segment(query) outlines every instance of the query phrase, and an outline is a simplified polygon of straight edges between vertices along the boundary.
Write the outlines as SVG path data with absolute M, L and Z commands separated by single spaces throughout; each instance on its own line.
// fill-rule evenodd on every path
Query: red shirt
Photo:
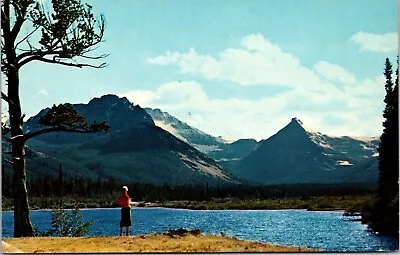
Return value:
M 118 199 L 117 202 L 120 206 L 124 208 L 129 207 L 130 207 L 130 198 L 128 194 L 126 193 L 122 194 Z

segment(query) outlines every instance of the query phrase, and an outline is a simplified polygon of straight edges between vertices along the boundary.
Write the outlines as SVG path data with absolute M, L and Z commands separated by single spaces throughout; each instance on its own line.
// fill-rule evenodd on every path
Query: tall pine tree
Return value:
M 373 230 L 381 234 L 388 235 L 398 236 L 399 224 L 399 146 L 398 113 L 398 57 L 397 60 L 396 79 L 394 85 L 392 77 L 392 65 L 386 57 L 384 75 L 386 79 L 385 85 L 386 95 L 384 101 L 386 105 L 383 114 L 384 119 L 383 126 L 384 127 L 379 148 L 379 185 L 378 196 L 372 212 L 370 225 Z

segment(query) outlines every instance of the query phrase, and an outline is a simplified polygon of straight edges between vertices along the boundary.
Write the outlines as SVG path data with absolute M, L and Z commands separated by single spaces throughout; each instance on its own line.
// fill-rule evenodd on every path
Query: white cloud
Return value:
M 291 54 L 283 51 L 279 46 L 266 39 L 260 34 L 244 36 L 242 40 L 243 48 L 235 49 L 226 49 L 219 53 L 219 58 L 215 58 L 211 56 L 199 54 L 193 47 L 187 53 L 173 52 L 168 52 L 164 55 L 146 59 L 150 63 L 160 65 L 174 65 L 179 67 L 181 72 L 185 74 L 200 75 L 211 81 L 214 80 L 221 80 L 230 81 L 242 85 L 254 85 L 267 84 L 280 85 L 290 87 L 308 86 L 316 90 L 323 91 L 318 86 L 320 79 L 318 75 L 312 70 L 302 66 L 299 59 Z
M 354 43 L 359 44 L 360 48 L 360 51 L 364 51 L 383 52 L 385 53 L 390 52 L 398 52 L 398 33 L 375 34 L 361 31 L 351 36 L 350 41 Z
M 155 93 L 151 91 L 145 90 L 136 90 L 134 91 L 130 91 L 126 93 L 122 94 L 120 94 L 117 96 L 126 97 L 132 102 L 141 106 L 146 105 L 150 102 L 160 97 Z
M 376 102 L 383 103 L 383 99 L 385 95 L 384 85 L 385 83 L 385 79 L 383 75 L 381 76 L 375 76 L 377 77 L 368 78 L 362 81 L 358 82 L 356 86 L 346 88 L 347 95 L 351 96 L 352 98 L 369 99 L 375 99 L 370 101 L 372 102 Z
M 166 55 L 160 56 L 153 58 L 148 58 L 147 61 L 152 64 L 163 65 L 176 65 L 180 67 L 182 73 L 193 74 L 200 74 L 204 75 L 208 79 L 215 79 L 219 73 L 219 63 L 214 59 L 210 56 L 206 55 L 206 56 L 199 55 L 194 48 L 191 48 L 188 53 L 182 53 L 176 52 L 172 53 L 168 51 Z
M 321 60 L 311 69 L 301 64 L 300 59 L 290 53 L 286 52 L 277 45 L 257 33 L 243 37 L 241 48 L 232 48 L 223 50 L 216 57 L 199 53 L 193 48 L 186 53 L 176 52 L 168 52 L 163 55 L 148 59 L 149 63 L 160 65 L 168 65 L 177 66 L 181 73 L 204 77 L 211 85 L 215 81 L 229 81 L 244 86 L 283 86 L 291 89 L 278 94 L 253 100 L 238 98 L 217 99 L 210 97 L 198 81 L 169 82 L 161 85 L 150 93 L 154 96 L 147 106 L 164 110 L 193 126 L 213 135 L 221 135 L 230 139 L 235 139 L 251 137 L 258 139 L 265 139 L 272 135 L 289 122 L 292 117 L 298 117 L 308 126 L 323 133 L 347 135 L 378 135 L 381 130 L 381 117 L 384 93 L 384 89 L 381 77 L 375 77 L 359 81 L 354 74 L 338 65 Z
M 155 91 L 145 90 L 132 90 L 125 93 L 118 94 L 122 97 L 127 97 L 132 103 L 138 104 L 144 107 L 150 105 L 154 102 L 163 102 L 163 104 L 173 105 L 174 109 L 181 109 L 186 107 L 185 105 L 181 105 L 181 102 L 191 102 L 194 104 L 200 104 L 207 101 L 208 97 L 202 89 L 200 84 L 194 81 L 184 81 L 182 82 L 173 81 L 162 84 Z
M 190 125 L 210 134 L 217 136 L 221 135 L 229 139 L 251 138 L 264 139 L 274 134 L 290 121 L 292 117 L 298 117 L 308 126 L 323 133 L 346 135 L 369 135 L 374 136 L 380 133 L 381 129 L 380 125 L 381 121 L 382 102 L 384 89 L 379 77 L 356 83 L 354 86 L 348 86 L 346 90 L 333 94 L 325 94 L 315 93 L 306 89 L 291 90 L 277 95 L 251 100 L 235 98 L 216 99 L 209 96 L 202 85 L 195 81 L 169 82 L 162 84 L 153 90 L 148 90 L 146 94 L 154 95 L 143 107 L 159 108 L 171 114 Z M 336 107 L 323 108 L 330 103 L 335 103 L 339 99 L 345 100 L 346 104 Z M 334 124 L 323 121 L 332 116 L 343 121 Z M 291 106 L 292 104 L 305 105 L 311 105 L 311 110 Z M 123 94 L 132 100 L 131 95 L 139 95 L 136 90 Z M 143 94 L 143 89 L 138 91 Z
M 324 61 L 319 61 L 314 67 L 318 74 L 319 74 L 329 80 L 333 81 L 333 82 L 337 81 L 344 84 L 349 85 L 356 83 L 356 78 L 354 74 L 337 65 Z
M 195 103 L 200 103 L 204 102 L 208 100 L 208 96 L 206 94 L 202 89 L 202 87 L 199 83 L 195 81 L 191 81 L 177 82 L 169 82 L 162 85 L 157 89 L 157 93 L 163 96 L 169 95 L 175 97 L 177 102 L 185 101 L 189 101 Z
M 265 110 L 266 108 L 277 113 L 284 105 L 279 103 L 282 98 L 267 98 L 253 101 L 249 100 L 233 98 L 223 99 L 213 99 L 209 97 L 200 83 L 193 81 L 184 81 L 180 82 L 168 82 L 161 85 L 153 91 L 148 90 L 146 94 L 158 95 L 141 107 L 159 108 L 166 111 L 193 126 L 216 136 L 222 135 L 228 138 L 238 139 L 244 137 L 253 137 L 262 138 L 268 135 L 268 130 L 273 128 L 275 132 L 279 130 L 278 125 L 275 121 L 271 121 L 273 116 L 269 116 L 270 112 Z M 121 95 L 126 97 L 134 102 L 137 92 L 143 93 L 143 90 L 133 90 Z M 257 119 L 263 123 L 269 123 L 269 129 L 263 129 L 254 122 Z

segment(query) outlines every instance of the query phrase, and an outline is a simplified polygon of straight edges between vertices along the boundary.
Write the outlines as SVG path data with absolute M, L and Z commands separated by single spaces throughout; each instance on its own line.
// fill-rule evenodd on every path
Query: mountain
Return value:
M 212 184 L 234 182 L 233 177 L 221 165 L 189 145 L 162 129 L 156 126 L 150 115 L 142 108 L 129 102 L 126 98 L 120 98 L 114 95 L 107 95 L 93 99 L 87 104 L 78 104 L 72 105 L 78 112 L 87 118 L 88 122 L 106 120 L 111 127 L 107 133 L 86 134 L 68 133 L 49 133 L 30 139 L 27 144 L 32 150 L 39 151 L 49 159 L 53 158 L 62 163 L 66 172 L 75 175 L 106 178 L 113 177 L 120 181 L 129 182 L 147 182 L 161 184 L 201 184 L 208 183 Z M 36 159 L 36 168 L 32 167 L 35 163 L 28 162 L 29 172 L 37 173 L 41 167 L 53 172 L 58 169 L 58 165 L 49 160 L 50 166 L 45 166 L 42 161 Z M 38 120 L 50 109 L 44 109 L 26 122 L 25 127 L 26 132 L 33 131 L 39 128 Z M 29 161 L 35 161 L 35 158 L 28 158 Z
M 146 112 L 151 116 L 157 126 L 167 131 L 179 139 L 185 142 L 222 164 L 228 164 L 236 161 L 246 156 L 257 147 L 258 144 L 256 140 L 252 139 L 243 139 L 233 142 L 226 141 L 221 137 L 216 137 L 199 130 L 199 129 L 192 127 L 166 112 L 164 112 L 158 109 L 145 108 Z
M 135 182 L 149 182 L 159 184 L 199 184 L 236 183 L 241 182 L 259 184 L 326 183 L 360 183 L 375 184 L 378 178 L 378 159 L 377 148 L 379 144 L 379 138 L 336 137 L 328 136 L 307 128 L 299 119 L 293 118 L 290 123 L 270 138 L 258 142 L 253 139 L 242 139 L 230 143 L 219 137 L 215 137 L 192 127 L 160 109 L 142 108 L 122 98 L 112 95 L 106 95 L 99 98 L 94 98 L 87 104 L 74 104 L 74 108 L 87 118 L 89 122 L 106 120 L 111 127 L 108 133 L 85 134 L 67 133 L 48 133 L 29 140 L 27 146 L 28 176 L 33 177 L 51 173 L 57 174 L 59 164 L 62 163 L 65 176 L 72 177 L 77 175 L 93 178 L 104 178 L 113 177 L 120 181 Z M 26 132 L 33 131 L 39 128 L 38 121 L 49 109 L 45 109 L 27 121 L 24 127 Z M 10 150 L 3 146 L 3 164 L 6 156 L 4 151 Z
M 239 177 L 256 183 L 267 184 L 317 183 L 368 183 L 375 184 L 378 177 L 377 160 L 377 148 L 379 143 L 379 139 L 365 139 L 346 137 L 331 137 L 311 130 L 305 127 L 299 119 L 293 118 L 290 123 L 274 135 L 263 141 L 257 148 L 231 168 L 232 173 Z
M 214 137 L 188 125 L 187 123 L 181 121 L 175 117 L 166 112 L 164 112 L 158 109 L 145 108 L 146 112 L 151 116 L 154 121 L 156 125 L 162 128 L 175 136 L 181 140 L 190 144 L 197 149 L 205 153 L 218 149 L 218 145 L 219 146 L 228 142 L 220 137 Z

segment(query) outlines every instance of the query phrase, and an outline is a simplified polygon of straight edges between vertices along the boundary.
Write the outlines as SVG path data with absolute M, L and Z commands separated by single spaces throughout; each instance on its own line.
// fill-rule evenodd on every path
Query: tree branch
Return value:
M 62 51 L 57 51 L 51 50 L 43 51 L 39 50 L 33 51 L 33 49 L 30 50 L 21 54 L 17 56 L 17 62 L 21 61 L 23 58 L 32 57 L 36 56 L 43 57 L 47 55 L 52 55 L 61 54 L 64 52 Z M 27 63 L 24 62 L 19 64 L 20 67 Z
M 33 56 L 31 57 L 26 59 L 20 62 L 19 66 L 18 64 L 18 69 L 27 63 L 32 61 L 35 60 L 47 63 L 56 64 L 81 68 L 83 67 L 102 68 L 108 65 L 105 62 L 97 66 L 96 65 L 84 64 L 75 63 L 67 62 L 60 61 L 53 58 L 54 59 L 47 59 L 43 57 L 39 56 Z
M 99 131 L 83 129 L 71 128 L 60 126 L 57 127 L 55 127 L 45 128 L 37 131 L 31 132 L 29 132 L 24 135 L 24 141 L 26 141 L 31 138 L 36 136 L 51 132 L 61 132 L 80 133 L 94 133 Z
M 12 106 L 13 103 L 9 98 L 6 94 L 5 96 L 5 93 L 1 92 L 1 98 L 6 101 L 9 105 L 11 104 Z
M 35 29 L 22 39 L 17 43 L 15 44 L 15 48 L 17 48 L 17 46 L 21 43 L 26 40 L 39 29 L 39 27 L 35 27 L 37 28 Z
M 3 3 L 2 16 L 1 21 L 2 27 L 3 33 L 4 31 L 4 36 L 5 38 L 9 37 L 10 33 L 10 15 L 9 0 L 5 0 Z
M 19 47 L 17 48 L 16 49 L 22 52 L 30 52 L 31 50 L 20 48 Z M 27 43 L 29 41 L 27 38 Z
M 111 54 L 103 54 L 95 57 L 89 56 L 83 56 L 85 55 L 79 56 L 83 58 L 95 60 L 105 58 L 109 56 Z

